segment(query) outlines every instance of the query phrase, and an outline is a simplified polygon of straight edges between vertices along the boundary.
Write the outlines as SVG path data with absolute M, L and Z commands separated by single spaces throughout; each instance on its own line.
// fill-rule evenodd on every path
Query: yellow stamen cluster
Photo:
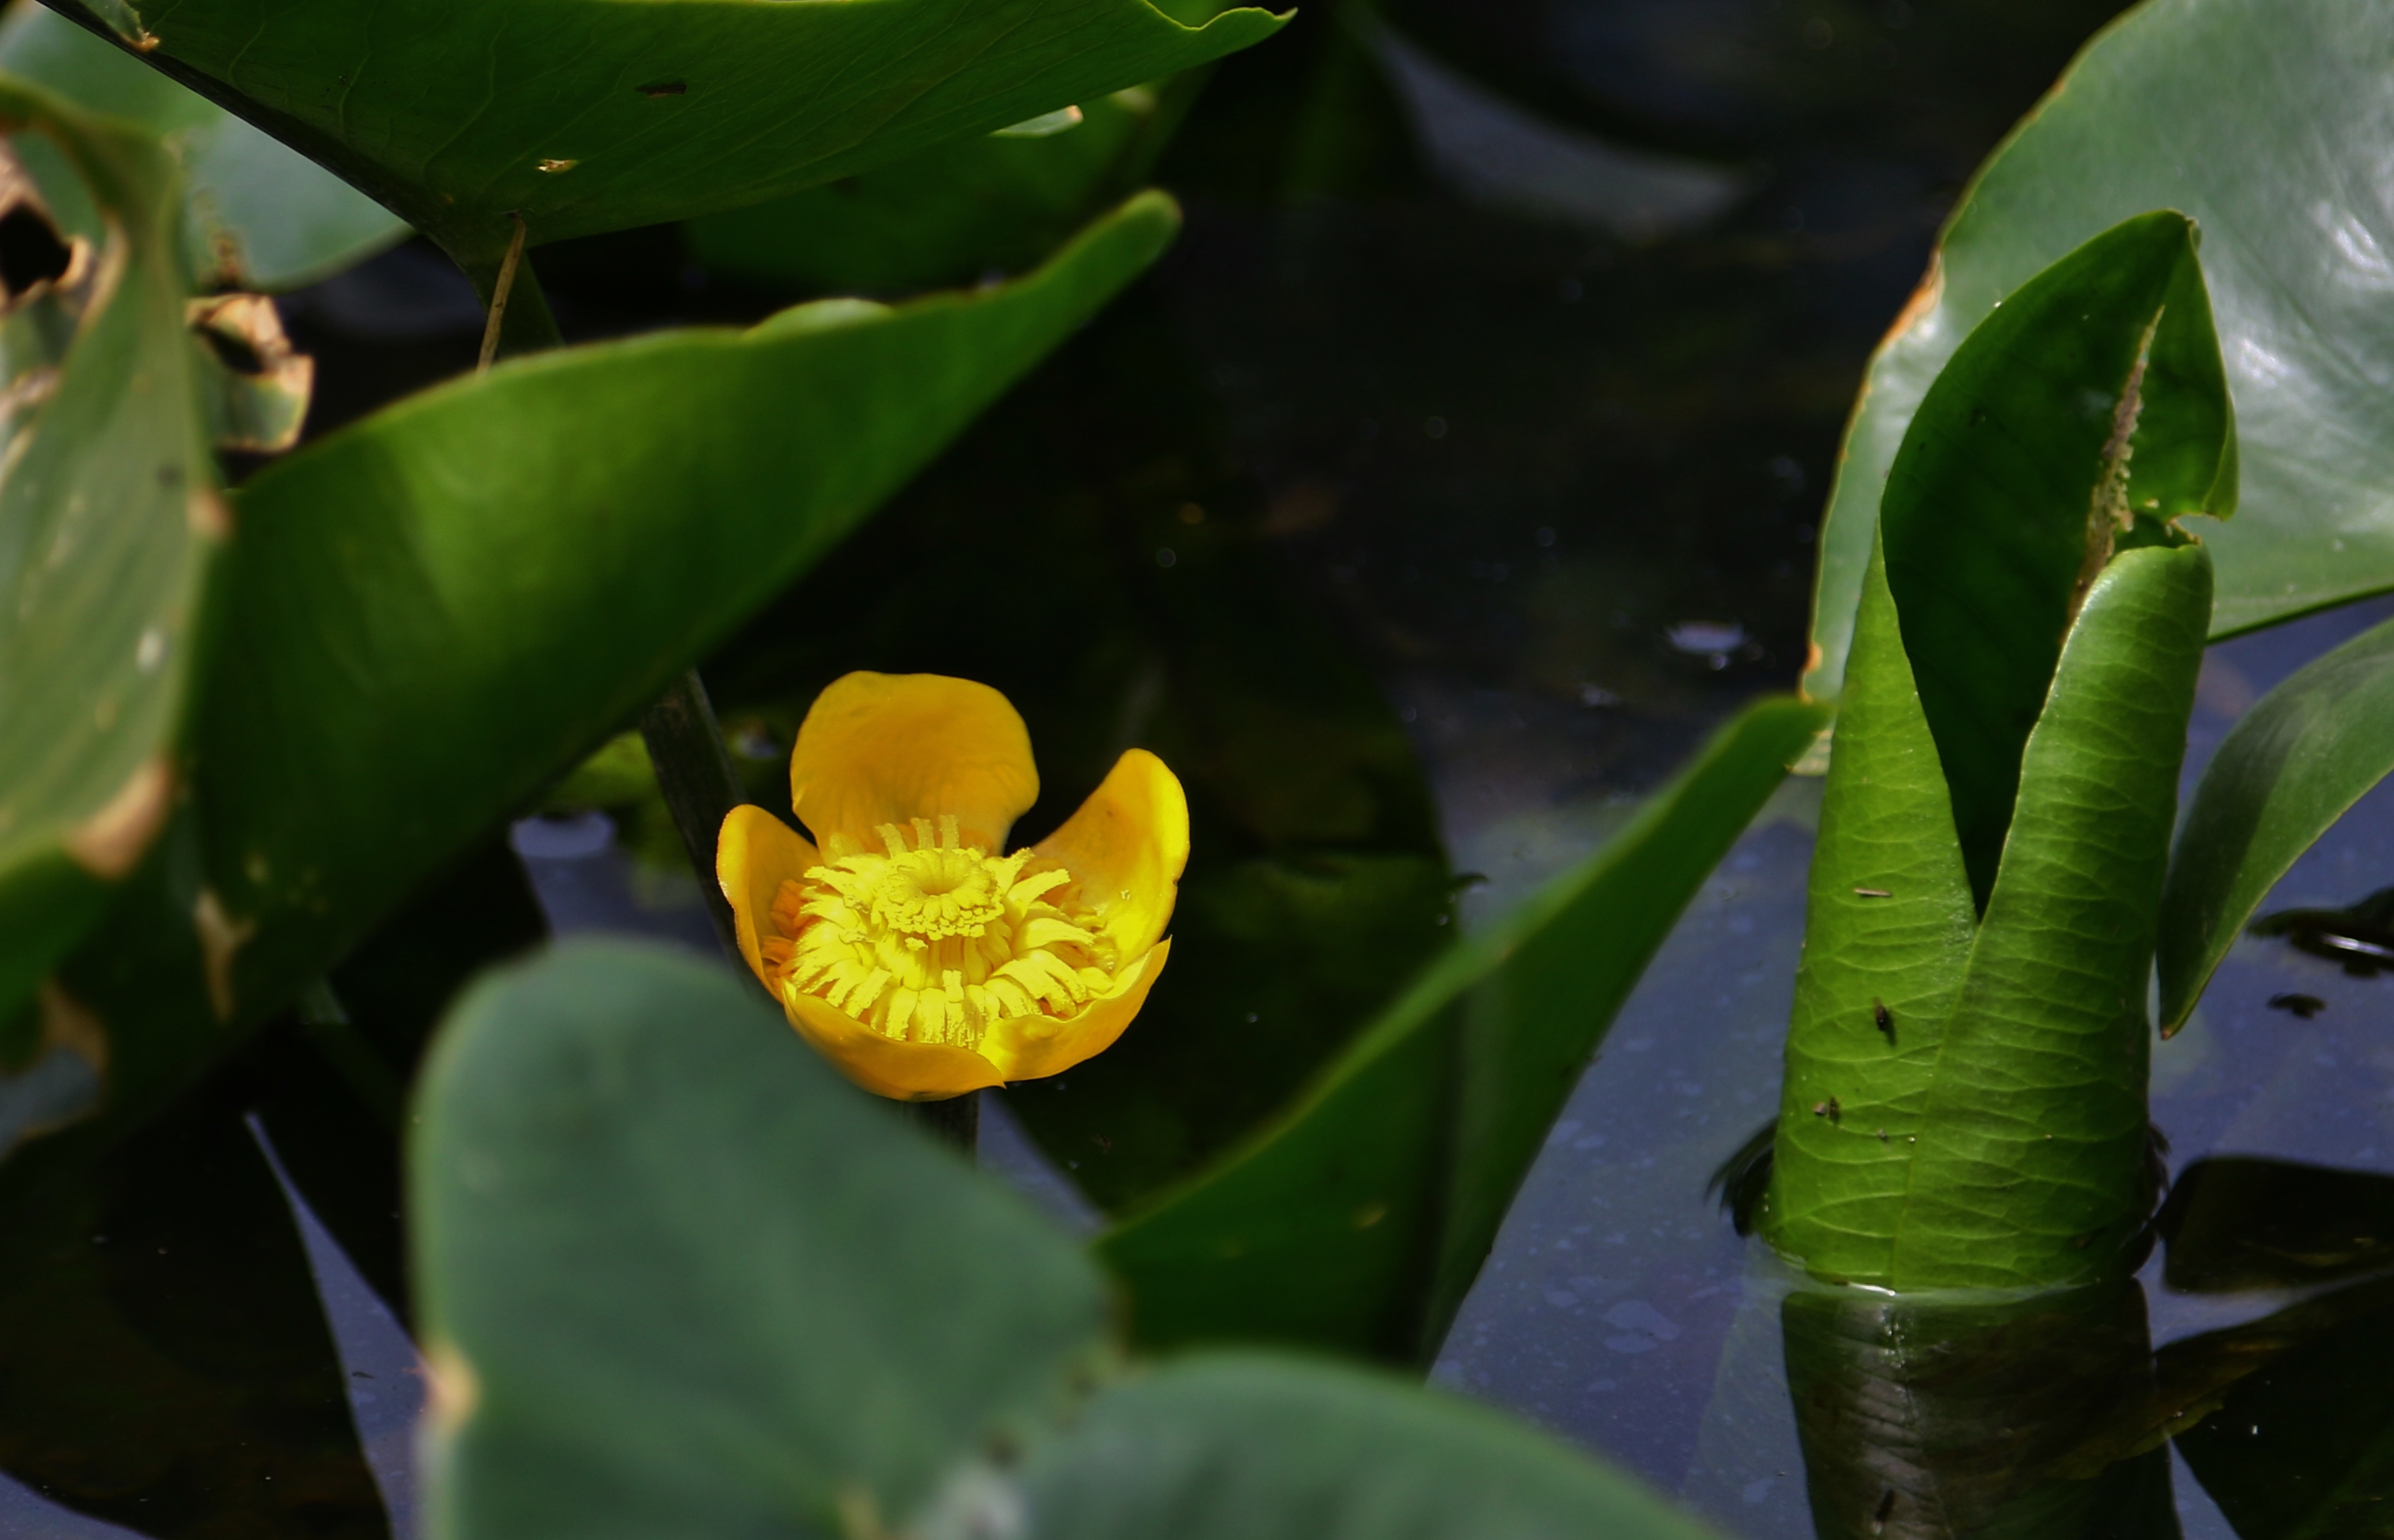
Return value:
M 935 836 L 929 820 L 913 819 L 913 843 L 899 824 L 878 826 L 887 853 L 828 848 L 832 860 L 779 887 L 770 915 L 781 935 L 762 941 L 762 956 L 783 993 L 813 994 L 892 1039 L 975 1046 L 995 1021 L 1023 1018 L 1068 1019 L 1112 986 L 1116 949 L 1077 898 L 1070 873 L 1051 866 L 1025 873 L 1037 858 L 1028 849 L 1001 859 L 960 840 L 956 817 L 942 815 Z

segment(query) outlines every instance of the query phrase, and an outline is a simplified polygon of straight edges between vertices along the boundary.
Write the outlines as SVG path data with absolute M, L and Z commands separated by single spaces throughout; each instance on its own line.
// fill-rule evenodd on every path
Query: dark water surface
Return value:
M 1741 700 L 1792 684 L 1801 663 L 1814 531 L 1839 430 L 1867 353 L 1921 271 L 1936 225 L 1971 168 L 2115 6 L 2055 0 L 1407 0 L 1378 24 L 1306 14 L 1278 41 L 1220 68 L 1159 171 L 1191 216 L 1175 253 L 705 670 L 759 800 L 770 799 L 797 713 L 822 683 L 854 666 L 967 673 L 1005 688 L 1029 718 L 1049 792 L 1023 831 L 1052 827 L 1127 742 L 1154 744 L 1190 783 L 1199 841 L 1177 922 L 1182 962 L 1122 1048 L 1060 1081 L 987 1099 L 981 1157 L 1075 1228 L 1199 1163 L 1278 1103 L 1437 942 L 1452 883 L 1467 928 L 1592 848 Z M 1611 1032 L 1535 1166 L 1431 1376 L 1609 1455 L 1741 1536 L 1813 1535 L 1798 1406 L 1825 1470 L 1826 1534 L 1929 1533 L 1818 1411 L 1846 1405 L 1829 1336 L 1786 1350 L 1787 1284 L 1706 1199 L 1706 1178 L 1773 1111 L 1819 782 L 1791 781 L 1706 885 Z M 2161 1349 L 2163 1401 L 2225 1406 L 2174 1445 L 2094 1456 L 2064 1498 L 2116 1488 L 2133 1519 L 2017 1523 L 2005 1533 L 2167 1533 L 2165 1481 L 2187 1536 L 2292 1536 L 2270 1502 L 2363 1468 L 2394 1404 L 2320 1359 L 2382 1365 L 2374 1296 L 2326 1292 L 2322 1345 L 2222 1390 L 2216 1367 L 2252 1341 L 2218 1336 L 2366 1271 L 2394 1228 L 2374 1186 L 2302 1234 L 2315 1184 L 2266 1205 L 2272 1251 L 2235 1250 L 2200 1291 L 2156 1257 L 2099 1331 L 2039 1321 L 2049 1383 L 2089 1403 L 2154 1378 L 2139 1329 Z M 414 1533 L 407 1430 L 422 1391 L 405 1325 L 388 1140 L 354 1142 L 291 1112 L 314 1093 L 261 1061 L 227 1072 L 215 1139 L 283 1231 L 258 1243 L 322 1302 L 295 1351 L 343 1384 L 367 1469 L 321 1475 L 318 1533 Z M 2185 1033 L 2156 1049 L 2152 1104 L 2177 1174 L 2225 1155 L 2394 1176 L 2394 988 L 2272 940 L 2240 941 Z M 659 934 L 714 954 L 694 883 L 636 809 L 525 819 L 431 902 L 473 906 L 473 946 L 439 948 L 419 914 L 335 975 L 358 1032 L 401 1070 L 447 986 L 434 981 L 540 929 Z M 322 366 L 316 431 L 471 364 L 477 316 L 460 281 L 426 250 L 405 247 L 288 303 L 294 332 Z M 538 256 L 568 332 L 587 338 L 681 320 L 743 321 L 782 301 L 687 266 L 673 231 L 644 231 Z M 0 1486 L 0 1534 L 203 1533 L 204 1514 L 252 1509 L 153 1471 L 87 1473 L 18 1433 Z M 2186 785 L 2239 713 L 2302 661 L 2390 613 L 2381 601 L 2218 646 L 2204 666 Z M 2344 906 L 2394 881 L 2394 794 L 2380 790 L 2295 869 L 2268 906 Z M 1993 1482 L 2067 1415 L 2030 1400 L 1981 1439 Z M 2312 1533 L 2393 1533 L 2364 1504 Z M 296 1020 L 268 1044 L 330 1043 L 343 1029 Z M 996 594 L 1013 617 L 1001 634 L 966 624 Z M 1227 1073 L 1195 1050 L 1253 1044 Z

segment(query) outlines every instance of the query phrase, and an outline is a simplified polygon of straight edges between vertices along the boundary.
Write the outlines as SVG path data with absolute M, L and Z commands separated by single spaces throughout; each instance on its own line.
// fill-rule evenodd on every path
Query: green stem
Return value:
M 686 670 L 641 717 L 640 728 L 664 800 L 695 872 L 720 941 L 730 954 L 739 957 L 732 911 L 715 875 L 717 837 L 725 818 L 743 798 L 701 678 L 695 670 Z

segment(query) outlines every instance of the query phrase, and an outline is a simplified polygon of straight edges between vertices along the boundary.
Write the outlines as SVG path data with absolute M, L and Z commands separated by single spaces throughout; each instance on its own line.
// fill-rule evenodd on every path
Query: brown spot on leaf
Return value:
M 203 888 L 193 908 L 193 926 L 201 945 L 206 987 L 213 1013 L 219 1021 L 230 1021 L 235 1014 L 236 1003 L 232 971 L 239 949 L 256 933 L 256 920 L 247 918 L 237 919 L 229 913 L 213 888 Z
M 163 755 L 142 762 L 102 807 L 68 836 L 62 844 L 68 855 L 92 875 L 109 882 L 123 877 L 142 855 L 164 824 L 171 806 L 175 782 L 171 766 Z
M 212 487 L 198 487 L 191 490 L 187 499 L 186 510 L 188 526 L 196 534 L 205 539 L 220 541 L 230 537 L 233 529 L 232 517 L 229 505 Z
M 426 1345 L 425 1361 L 429 1415 L 436 1430 L 444 1437 L 454 1436 L 478 1407 L 480 1392 L 478 1375 L 467 1360 L 445 1338 L 434 1337 Z

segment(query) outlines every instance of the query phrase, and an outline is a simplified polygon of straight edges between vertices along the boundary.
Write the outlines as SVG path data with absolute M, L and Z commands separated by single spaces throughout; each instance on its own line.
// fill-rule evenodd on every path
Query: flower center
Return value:
M 997 1021 L 1038 1018 L 1029 1035 L 1044 1035 L 1112 986 L 1117 951 L 1063 869 L 1043 865 L 1031 849 L 1000 858 L 960 841 L 956 817 L 942 814 L 935 836 L 930 820 L 912 819 L 913 839 L 896 823 L 879 826 L 884 854 L 848 848 L 836 836 L 826 852 L 835 858 L 780 888 L 770 915 L 781 936 L 764 939 L 763 954 L 783 993 L 813 994 L 888 1037 L 976 1047 Z

